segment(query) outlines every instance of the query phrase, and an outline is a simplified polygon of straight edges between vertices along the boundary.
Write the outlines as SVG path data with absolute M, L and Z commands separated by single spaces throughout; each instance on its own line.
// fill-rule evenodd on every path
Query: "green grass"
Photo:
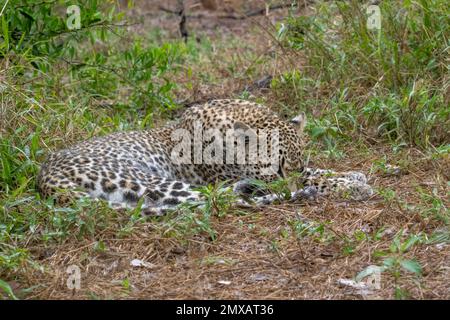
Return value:
M 212 218 L 215 217 L 221 218 L 229 214 L 239 214 L 242 212 L 235 208 L 236 197 L 231 188 L 226 186 L 226 182 L 221 182 L 214 184 L 210 184 L 196 189 L 204 197 L 204 201 L 192 203 L 189 202 L 181 204 L 178 209 L 166 218 L 162 226 L 164 235 L 180 239 L 185 239 L 195 235 L 208 235 L 210 239 L 214 241 L 217 237 L 217 233 L 212 224 Z
M 173 92 L 175 85 L 167 76 L 176 74 L 188 49 L 182 42 L 156 43 L 142 36 L 127 33 L 123 27 L 116 26 L 124 23 L 123 14 L 105 10 L 95 1 L 83 1 L 82 29 L 68 32 L 64 25 L 65 17 L 57 11 L 70 3 L 64 0 L 57 5 L 38 1 L 12 1 L 6 8 L 1 18 L 0 43 L 0 185 L 0 278 L 13 279 L 30 268 L 39 268 L 28 248 L 38 245 L 51 246 L 71 239 L 92 238 L 111 229 L 119 236 L 132 232 L 134 224 L 140 220 L 131 212 L 124 217 L 107 207 L 105 203 L 85 199 L 65 208 L 54 207 L 51 200 L 41 199 L 36 190 L 36 178 L 39 167 L 49 150 L 63 147 L 76 141 L 120 130 L 141 129 L 151 127 L 156 117 L 167 117 L 169 111 L 175 108 Z M 7 285 L 2 285 L 3 291 L 7 290 Z
M 316 14 L 309 16 L 291 17 L 279 29 L 279 38 L 291 50 L 304 53 L 308 61 L 308 68 L 288 72 L 273 82 L 273 88 L 279 92 L 279 96 L 291 104 L 297 104 L 298 108 L 310 111 L 311 106 L 321 106 L 322 119 L 311 128 L 312 137 L 326 140 L 326 144 L 330 146 L 330 140 L 349 139 L 357 133 L 363 134 L 368 139 L 380 139 L 399 145 L 427 148 L 448 143 L 450 136 L 450 108 L 448 90 L 450 83 L 448 64 L 450 25 L 450 13 L 447 2 L 443 0 L 421 1 L 385 1 L 380 4 L 382 23 L 381 30 L 367 30 L 366 25 L 367 17 L 364 6 L 358 1 L 353 0 L 342 2 L 318 2 Z

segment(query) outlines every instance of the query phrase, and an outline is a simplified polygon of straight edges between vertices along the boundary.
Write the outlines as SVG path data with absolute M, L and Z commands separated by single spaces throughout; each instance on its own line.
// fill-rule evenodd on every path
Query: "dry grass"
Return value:
M 380 264 L 380 260 L 374 257 L 374 251 L 388 250 L 398 230 L 405 230 L 405 234 L 417 234 L 435 229 L 439 224 L 433 219 L 426 220 L 418 214 L 405 211 L 394 201 L 389 202 L 377 195 L 365 202 L 339 202 L 324 200 L 311 203 L 286 204 L 268 207 L 258 212 L 249 212 L 245 215 L 232 215 L 221 218 L 214 218 L 212 224 L 219 236 L 213 241 L 202 235 L 180 240 L 163 236 L 158 221 L 142 223 L 128 236 L 119 239 L 114 230 L 97 235 L 93 239 L 72 240 L 57 246 L 29 248 L 36 257 L 42 257 L 37 261 L 45 268 L 45 272 L 30 271 L 20 286 L 37 286 L 30 298 L 51 299 L 90 299 L 95 298 L 154 299 L 394 299 L 394 288 L 399 287 L 407 291 L 409 297 L 419 299 L 450 299 L 449 269 L 450 246 L 444 243 L 422 244 L 413 247 L 404 257 L 416 259 L 424 269 L 421 277 L 404 271 L 398 279 L 388 272 L 382 273 L 381 288 L 368 297 L 338 285 L 338 279 L 350 279 L 367 266 Z M 370 182 L 376 187 L 389 187 L 396 191 L 398 198 L 411 204 L 420 205 L 421 201 L 417 196 L 416 187 L 421 186 L 429 192 L 436 187 L 442 195 L 450 190 L 442 182 L 448 172 L 448 162 L 443 161 L 427 168 L 412 167 L 399 176 L 372 175 Z M 324 233 L 298 238 L 291 228 L 291 222 L 299 219 L 325 225 Z M 72 292 L 66 288 L 66 268 L 71 264 L 79 265 L 82 275 L 80 291 Z M 355 242 L 352 253 L 346 254 L 345 250 L 356 231 L 371 235 L 382 228 L 386 228 L 381 239 Z M 340 163 L 327 163 L 331 167 L 351 169 L 369 168 L 374 159 L 368 157 L 360 160 L 356 166 L 350 158 Z M 133 267 L 130 263 L 134 258 L 149 263 L 144 267 Z M 103 241 L 106 250 L 99 252 L 96 248 L 97 241 Z M 424 164 L 426 160 L 415 154 L 418 164 Z

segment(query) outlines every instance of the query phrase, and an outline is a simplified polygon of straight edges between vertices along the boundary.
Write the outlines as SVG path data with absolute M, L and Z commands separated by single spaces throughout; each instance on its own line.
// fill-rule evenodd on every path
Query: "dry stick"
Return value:
M 171 13 L 176 14 L 181 17 L 179 24 L 179 28 L 181 36 L 184 40 L 185 44 L 187 42 L 189 34 L 186 27 L 186 11 L 185 9 L 183 0 L 178 0 L 178 5 L 181 9 L 177 11 L 173 11 L 169 9 L 163 8 L 165 7 L 159 6 L 159 10 Z
M 180 34 L 184 40 L 185 44 L 186 43 L 189 35 L 186 26 L 186 17 L 185 8 L 183 0 L 178 0 L 178 4 L 180 8 L 180 10 L 178 13 L 178 14 L 181 18 L 179 25 Z

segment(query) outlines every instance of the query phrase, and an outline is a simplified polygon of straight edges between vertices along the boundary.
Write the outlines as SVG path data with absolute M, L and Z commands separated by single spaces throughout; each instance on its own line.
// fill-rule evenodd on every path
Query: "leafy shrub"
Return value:
M 117 130 L 142 128 L 151 125 L 155 113 L 162 113 L 174 107 L 172 91 L 175 85 L 168 77 L 177 72 L 177 67 L 182 61 L 186 48 L 183 43 L 171 42 L 161 45 L 146 40 L 145 35 L 133 34 L 127 29 L 128 23 L 123 13 L 118 11 L 110 1 L 83 0 L 76 3 L 80 8 L 81 18 L 81 29 L 70 30 L 66 24 L 67 17 L 66 10 L 74 2 L 66 0 L 51 1 L 31 0 L 11 0 L 0 5 L 0 10 L 4 9 L 0 19 L 0 279 L 11 278 L 14 273 L 26 272 L 25 265 L 34 265 L 33 256 L 26 248 L 36 242 L 48 245 L 76 237 L 90 237 L 102 230 L 120 230 L 130 228 L 116 212 L 99 202 L 80 201 L 67 208 L 58 208 L 40 198 L 35 187 L 35 178 L 41 161 L 49 148 L 54 149 L 91 136 Z M 0 299 L 8 287 L 0 280 Z
M 66 10 L 73 3 L 67 0 L 44 2 L 37 0 L 17 0 L 8 2 L 1 18 L 0 55 L 8 66 L 11 83 L 27 83 L 29 88 L 41 87 L 47 95 L 52 87 L 60 95 L 70 94 L 67 89 L 74 85 L 78 93 L 90 97 L 102 105 L 111 104 L 119 108 L 127 107 L 154 111 L 156 106 L 163 110 L 174 106 L 171 94 L 174 85 L 164 76 L 174 68 L 174 63 L 179 61 L 183 53 L 183 48 L 180 44 L 150 45 L 144 46 L 139 36 L 133 37 L 124 29 L 127 25 L 123 12 L 117 12 L 115 5 L 103 4 L 95 0 L 80 1 L 81 28 L 70 30 L 66 24 L 67 19 Z
M 291 50 L 304 52 L 308 60 L 307 66 L 296 80 L 288 82 L 284 88 L 285 92 L 291 92 L 304 100 L 298 103 L 302 107 L 309 105 L 322 107 L 324 114 L 337 124 L 345 124 L 349 118 L 354 119 L 348 128 L 355 129 L 354 123 L 362 124 L 360 129 L 367 129 L 375 125 L 378 136 L 387 137 L 390 141 L 403 142 L 414 145 L 426 146 L 430 143 L 438 145 L 448 140 L 450 131 L 449 102 L 448 50 L 450 29 L 450 18 L 447 0 L 397 1 L 384 1 L 380 2 L 381 20 L 381 30 L 369 30 L 366 25 L 367 21 L 366 6 L 355 0 L 318 3 L 316 15 L 295 17 L 291 17 L 279 28 L 279 36 Z M 318 99 L 311 94 L 321 93 Z

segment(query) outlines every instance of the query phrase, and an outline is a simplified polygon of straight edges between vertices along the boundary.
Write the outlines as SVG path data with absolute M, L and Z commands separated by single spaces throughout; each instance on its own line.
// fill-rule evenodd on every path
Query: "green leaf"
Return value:
M 0 279 L 0 289 L 4 291 L 8 296 L 14 300 L 18 300 L 18 298 L 14 295 L 13 291 L 8 283 Z
M 384 271 L 385 271 L 386 267 L 383 267 L 372 265 L 370 266 L 369 266 L 360 272 L 359 272 L 355 278 L 355 282 L 359 282 L 366 277 L 371 275 L 373 274 L 380 273 Z
M 386 258 L 383 262 L 383 265 L 388 268 L 391 268 L 395 266 L 397 262 L 397 259 L 393 257 L 388 257 L 390 258 Z
M 402 260 L 401 262 L 400 260 L 400 265 L 405 269 L 418 275 L 420 275 L 422 271 L 422 267 L 421 266 L 417 261 L 413 260 Z
M 399 300 L 403 300 L 408 298 L 409 296 L 409 295 L 408 291 L 399 287 L 396 287 L 395 290 L 395 298 Z
M 35 18 L 28 13 L 22 9 L 19 9 L 19 12 L 23 15 L 28 19 L 33 22 L 36 20 Z
M 375 258 L 382 257 L 389 255 L 389 252 L 388 251 L 378 250 L 374 250 L 373 254 L 371 255 Z
M 122 287 L 127 290 L 131 289 L 130 288 L 130 282 L 128 278 L 126 278 L 122 280 Z
M 407 240 L 407 241 L 402 244 L 400 250 L 401 252 L 405 252 L 407 251 L 414 245 L 421 240 L 421 237 L 417 235 L 411 235 Z
M 401 244 L 400 240 L 403 234 L 403 230 L 400 230 L 396 235 L 393 240 L 390 246 L 390 249 L 391 253 L 395 253 L 400 250 Z
M 323 135 L 325 133 L 325 129 L 321 127 L 313 127 L 311 130 L 311 136 L 314 138 L 316 138 Z

